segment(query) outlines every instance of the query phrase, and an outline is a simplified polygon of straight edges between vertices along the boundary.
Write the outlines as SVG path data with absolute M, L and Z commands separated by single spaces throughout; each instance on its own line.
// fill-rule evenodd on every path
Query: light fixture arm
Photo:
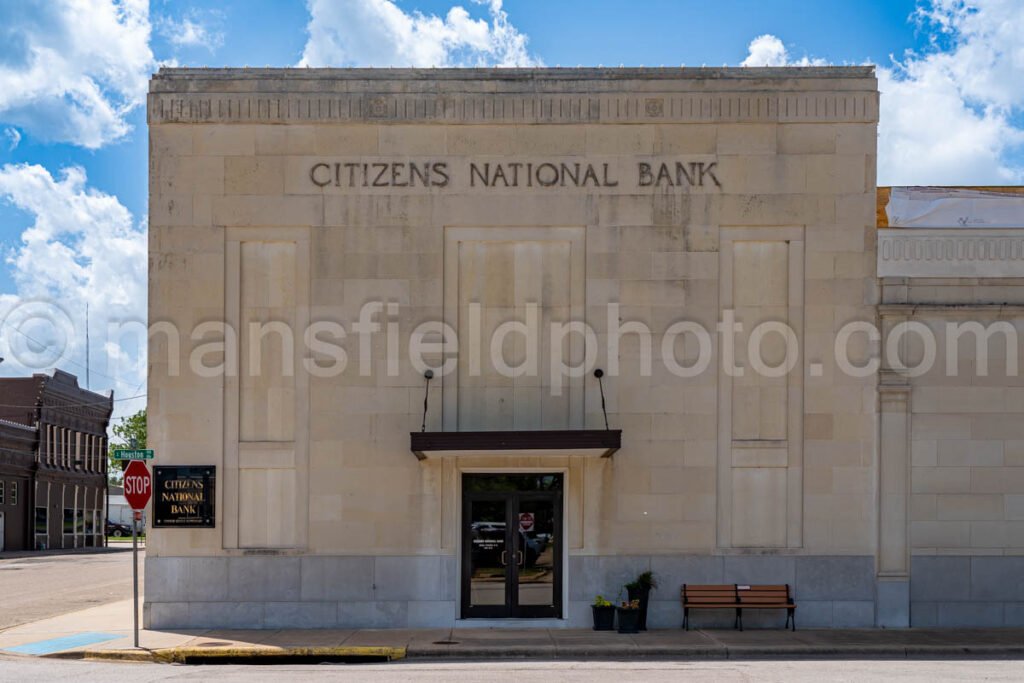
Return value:
M 429 382 L 435 376 L 432 370 L 428 369 L 424 374 L 425 380 L 425 391 L 424 398 L 423 417 L 421 427 L 421 432 L 425 432 L 427 412 L 428 410 L 429 386 Z
M 604 373 L 602 369 L 599 368 L 594 370 L 594 376 L 598 379 L 601 398 L 601 404 L 606 430 L 610 429 L 609 428 L 605 397 L 603 389 L 603 382 L 602 380 Z

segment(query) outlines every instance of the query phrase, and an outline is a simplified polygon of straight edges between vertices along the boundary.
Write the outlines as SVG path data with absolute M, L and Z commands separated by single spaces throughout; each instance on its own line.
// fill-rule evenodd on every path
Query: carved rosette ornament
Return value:
M 379 118 L 386 117 L 389 112 L 388 99 L 381 96 L 369 98 L 367 105 L 367 113 L 369 117 Z

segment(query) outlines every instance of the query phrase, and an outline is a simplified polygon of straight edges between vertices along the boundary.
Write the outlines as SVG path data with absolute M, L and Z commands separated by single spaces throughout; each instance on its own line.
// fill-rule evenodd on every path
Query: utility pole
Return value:
M 86 341 L 86 356 L 85 360 L 86 372 L 86 389 L 90 390 L 90 344 L 89 305 L 87 301 L 86 306 L 86 327 L 85 331 Z

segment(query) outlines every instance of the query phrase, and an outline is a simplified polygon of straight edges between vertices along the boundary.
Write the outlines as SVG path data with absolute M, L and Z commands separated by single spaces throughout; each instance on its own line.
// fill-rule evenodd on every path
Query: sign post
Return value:
M 152 495 L 152 479 L 148 469 L 142 460 L 131 460 L 126 468 L 123 481 L 125 498 L 133 510 L 132 538 L 133 552 L 133 613 L 134 647 L 139 648 L 138 599 L 138 555 L 137 550 L 138 524 L 142 516 L 142 512 Z

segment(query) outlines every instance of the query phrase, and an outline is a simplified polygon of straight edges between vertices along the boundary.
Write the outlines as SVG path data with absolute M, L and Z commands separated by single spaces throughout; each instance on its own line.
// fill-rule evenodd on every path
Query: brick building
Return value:
M 35 462 L 38 432 L 32 427 L 0 419 L 0 550 L 24 550 L 33 548 L 31 488 L 35 470 Z
M 17 431 L 32 435 L 34 442 L 31 476 L 23 495 L 31 512 L 31 538 L 24 546 L 38 549 L 101 546 L 104 542 L 107 470 L 107 429 L 113 407 L 113 398 L 80 388 L 76 376 L 56 369 L 52 375 L 38 374 L 25 378 L 0 378 L 0 420 L 20 426 Z

